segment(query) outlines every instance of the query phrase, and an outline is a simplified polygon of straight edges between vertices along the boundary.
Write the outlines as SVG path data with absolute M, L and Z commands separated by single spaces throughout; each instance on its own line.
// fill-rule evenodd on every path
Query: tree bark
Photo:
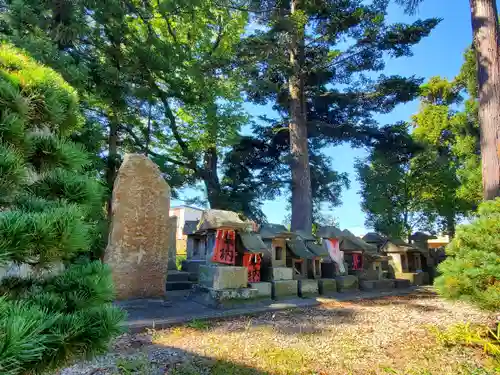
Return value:
M 454 215 L 451 215 L 446 218 L 446 234 L 449 236 L 450 240 L 455 237 L 456 223 Z
M 217 174 L 217 170 L 218 158 L 216 147 L 212 147 L 207 149 L 204 156 L 204 167 L 202 173 L 202 178 L 204 182 L 207 192 L 207 197 L 209 202 L 210 208 L 215 209 L 226 209 L 226 204 L 221 197 L 221 188 L 219 178 Z
M 290 138 L 292 187 L 292 210 L 291 231 L 299 230 L 312 231 L 312 197 L 308 145 L 307 121 L 303 74 L 302 70 L 304 61 L 304 26 L 296 24 L 292 31 L 290 46 L 290 65 L 292 69 L 292 73 L 289 79 L 289 88 L 290 102 L 289 106 L 290 118 L 289 128 Z M 291 0 L 291 16 L 293 21 L 295 15 L 300 8 L 300 0 Z
M 483 194 L 485 201 L 500 196 L 500 55 L 498 18 L 496 0 L 470 0 L 474 46 L 476 51 L 479 101 L 479 118 L 482 164 Z
M 108 139 L 108 154 L 106 168 L 106 178 L 107 186 L 110 192 L 107 204 L 108 219 L 112 218 L 111 217 L 112 209 L 112 193 L 113 187 L 117 172 L 118 146 L 118 131 L 119 125 L 115 116 L 111 116 L 110 119 Z

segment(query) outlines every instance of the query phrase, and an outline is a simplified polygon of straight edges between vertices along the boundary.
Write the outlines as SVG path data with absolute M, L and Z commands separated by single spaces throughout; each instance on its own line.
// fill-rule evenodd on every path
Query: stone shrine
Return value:
M 220 210 L 205 210 L 193 235 L 188 236 L 188 254 L 198 257 L 200 262 L 198 267 L 199 283 L 196 298 L 200 303 L 215 307 L 228 307 L 250 301 L 256 298 L 271 298 L 270 284 L 261 282 L 261 262 L 268 250 L 258 235 L 252 232 L 253 223 L 241 220 L 237 214 L 233 212 Z
M 114 185 L 112 197 L 112 213 L 108 244 L 104 259 L 105 263 L 110 264 L 117 299 L 156 298 L 164 298 L 167 273 L 169 241 L 171 231 L 175 231 L 175 226 L 171 228 L 171 223 L 169 215 L 170 201 L 170 187 L 162 176 L 157 166 L 144 155 L 134 154 L 126 154 L 118 172 Z

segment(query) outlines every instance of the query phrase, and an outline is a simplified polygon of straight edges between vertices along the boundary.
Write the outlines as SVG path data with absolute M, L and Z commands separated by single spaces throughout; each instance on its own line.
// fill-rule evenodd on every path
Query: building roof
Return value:
M 299 258 L 308 259 L 312 259 L 316 257 L 316 255 L 314 254 L 306 248 L 305 242 L 299 239 L 294 239 L 290 240 L 287 240 L 287 245 L 290 250 L 293 254 Z
M 431 239 L 437 239 L 437 237 L 433 235 L 428 234 L 421 232 L 417 232 L 410 236 L 410 240 L 413 241 L 427 241 Z
M 258 234 L 250 232 L 238 232 L 239 236 L 244 247 L 247 252 L 256 253 L 271 253 L 267 247 L 262 240 L 262 238 Z
M 372 243 L 381 244 L 385 242 L 386 240 L 387 239 L 383 236 L 377 233 L 373 232 L 368 232 L 364 237 L 363 235 L 362 240 L 368 243 Z
M 377 246 L 364 241 L 347 230 L 343 230 L 341 240 L 339 246 L 340 250 L 346 251 L 350 251 L 361 250 L 367 252 L 373 252 L 373 253 L 377 252 Z
M 281 237 L 290 238 L 294 236 L 293 232 L 288 231 L 286 227 L 284 225 L 278 224 L 262 224 L 260 228 L 259 233 L 262 239 L 272 239 L 277 237 Z
M 385 252 L 399 253 L 402 252 L 411 252 L 420 251 L 422 250 L 418 248 L 413 246 L 412 245 L 407 243 L 401 239 L 395 238 L 391 238 L 386 241 L 386 242 L 383 247 Z
M 332 226 L 327 226 L 323 227 L 320 227 L 317 232 L 318 237 L 323 238 L 339 238 L 342 236 L 342 232 L 339 228 Z
M 294 233 L 301 237 L 303 240 L 310 241 L 315 241 L 316 239 L 312 234 L 312 233 L 302 230 L 298 230 L 294 232 Z
M 221 210 L 210 209 L 203 211 L 202 215 L 199 222 L 197 229 L 200 231 L 209 229 L 230 228 L 237 230 L 251 231 L 252 227 L 252 222 L 243 221 L 236 212 Z
M 323 246 L 312 241 L 306 241 L 305 244 L 307 249 L 312 253 L 317 256 L 322 257 L 328 256 L 328 252 L 326 248 Z
M 197 231 L 197 227 L 199 222 L 198 220 L 194 221 L 185 221 L 183 229 L 183 234 L 185 235 L 189 235 L 193 234 Z

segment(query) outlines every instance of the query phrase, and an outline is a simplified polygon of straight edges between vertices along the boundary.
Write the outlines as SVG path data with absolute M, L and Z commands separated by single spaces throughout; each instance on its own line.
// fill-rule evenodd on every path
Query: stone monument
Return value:
M 171 228 L 171 222 L 169 214 L 170 206 L 170 187 L 161 175 L 158 167 L 144 155 L 134 154 L 126 154 L 117 175 L 114 185 L 112 197 L 112 216 L 108 243 L 104 261 L 110 265 L 117 299 L 152 298 L 165 298 L 165 286 L 167 274 L 169 240 L 170 232 L 175 231 L 175 227 Z

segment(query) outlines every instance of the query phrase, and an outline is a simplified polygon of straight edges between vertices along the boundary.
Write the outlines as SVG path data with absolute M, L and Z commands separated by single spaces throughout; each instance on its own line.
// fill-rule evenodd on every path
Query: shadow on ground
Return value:
M 105 366 L 102 360 L 99 367 L 95 365 L 91 368 L 87 368 L 85 374 L 100 375 L 231 375 L 235 374 L 246 375 L 272 375 L 275 373 L 260 370 L 252 367 L 225 360 L 204 356 L 176 348 L 155 344 L 147 344 L 141 347 L 136 347 L 132 350 L 128 350 L 121 351 L 111 360 Z M 62 375 L 73 374 L 73 372 L 65 372 L 68 370 L 63 370 Z

